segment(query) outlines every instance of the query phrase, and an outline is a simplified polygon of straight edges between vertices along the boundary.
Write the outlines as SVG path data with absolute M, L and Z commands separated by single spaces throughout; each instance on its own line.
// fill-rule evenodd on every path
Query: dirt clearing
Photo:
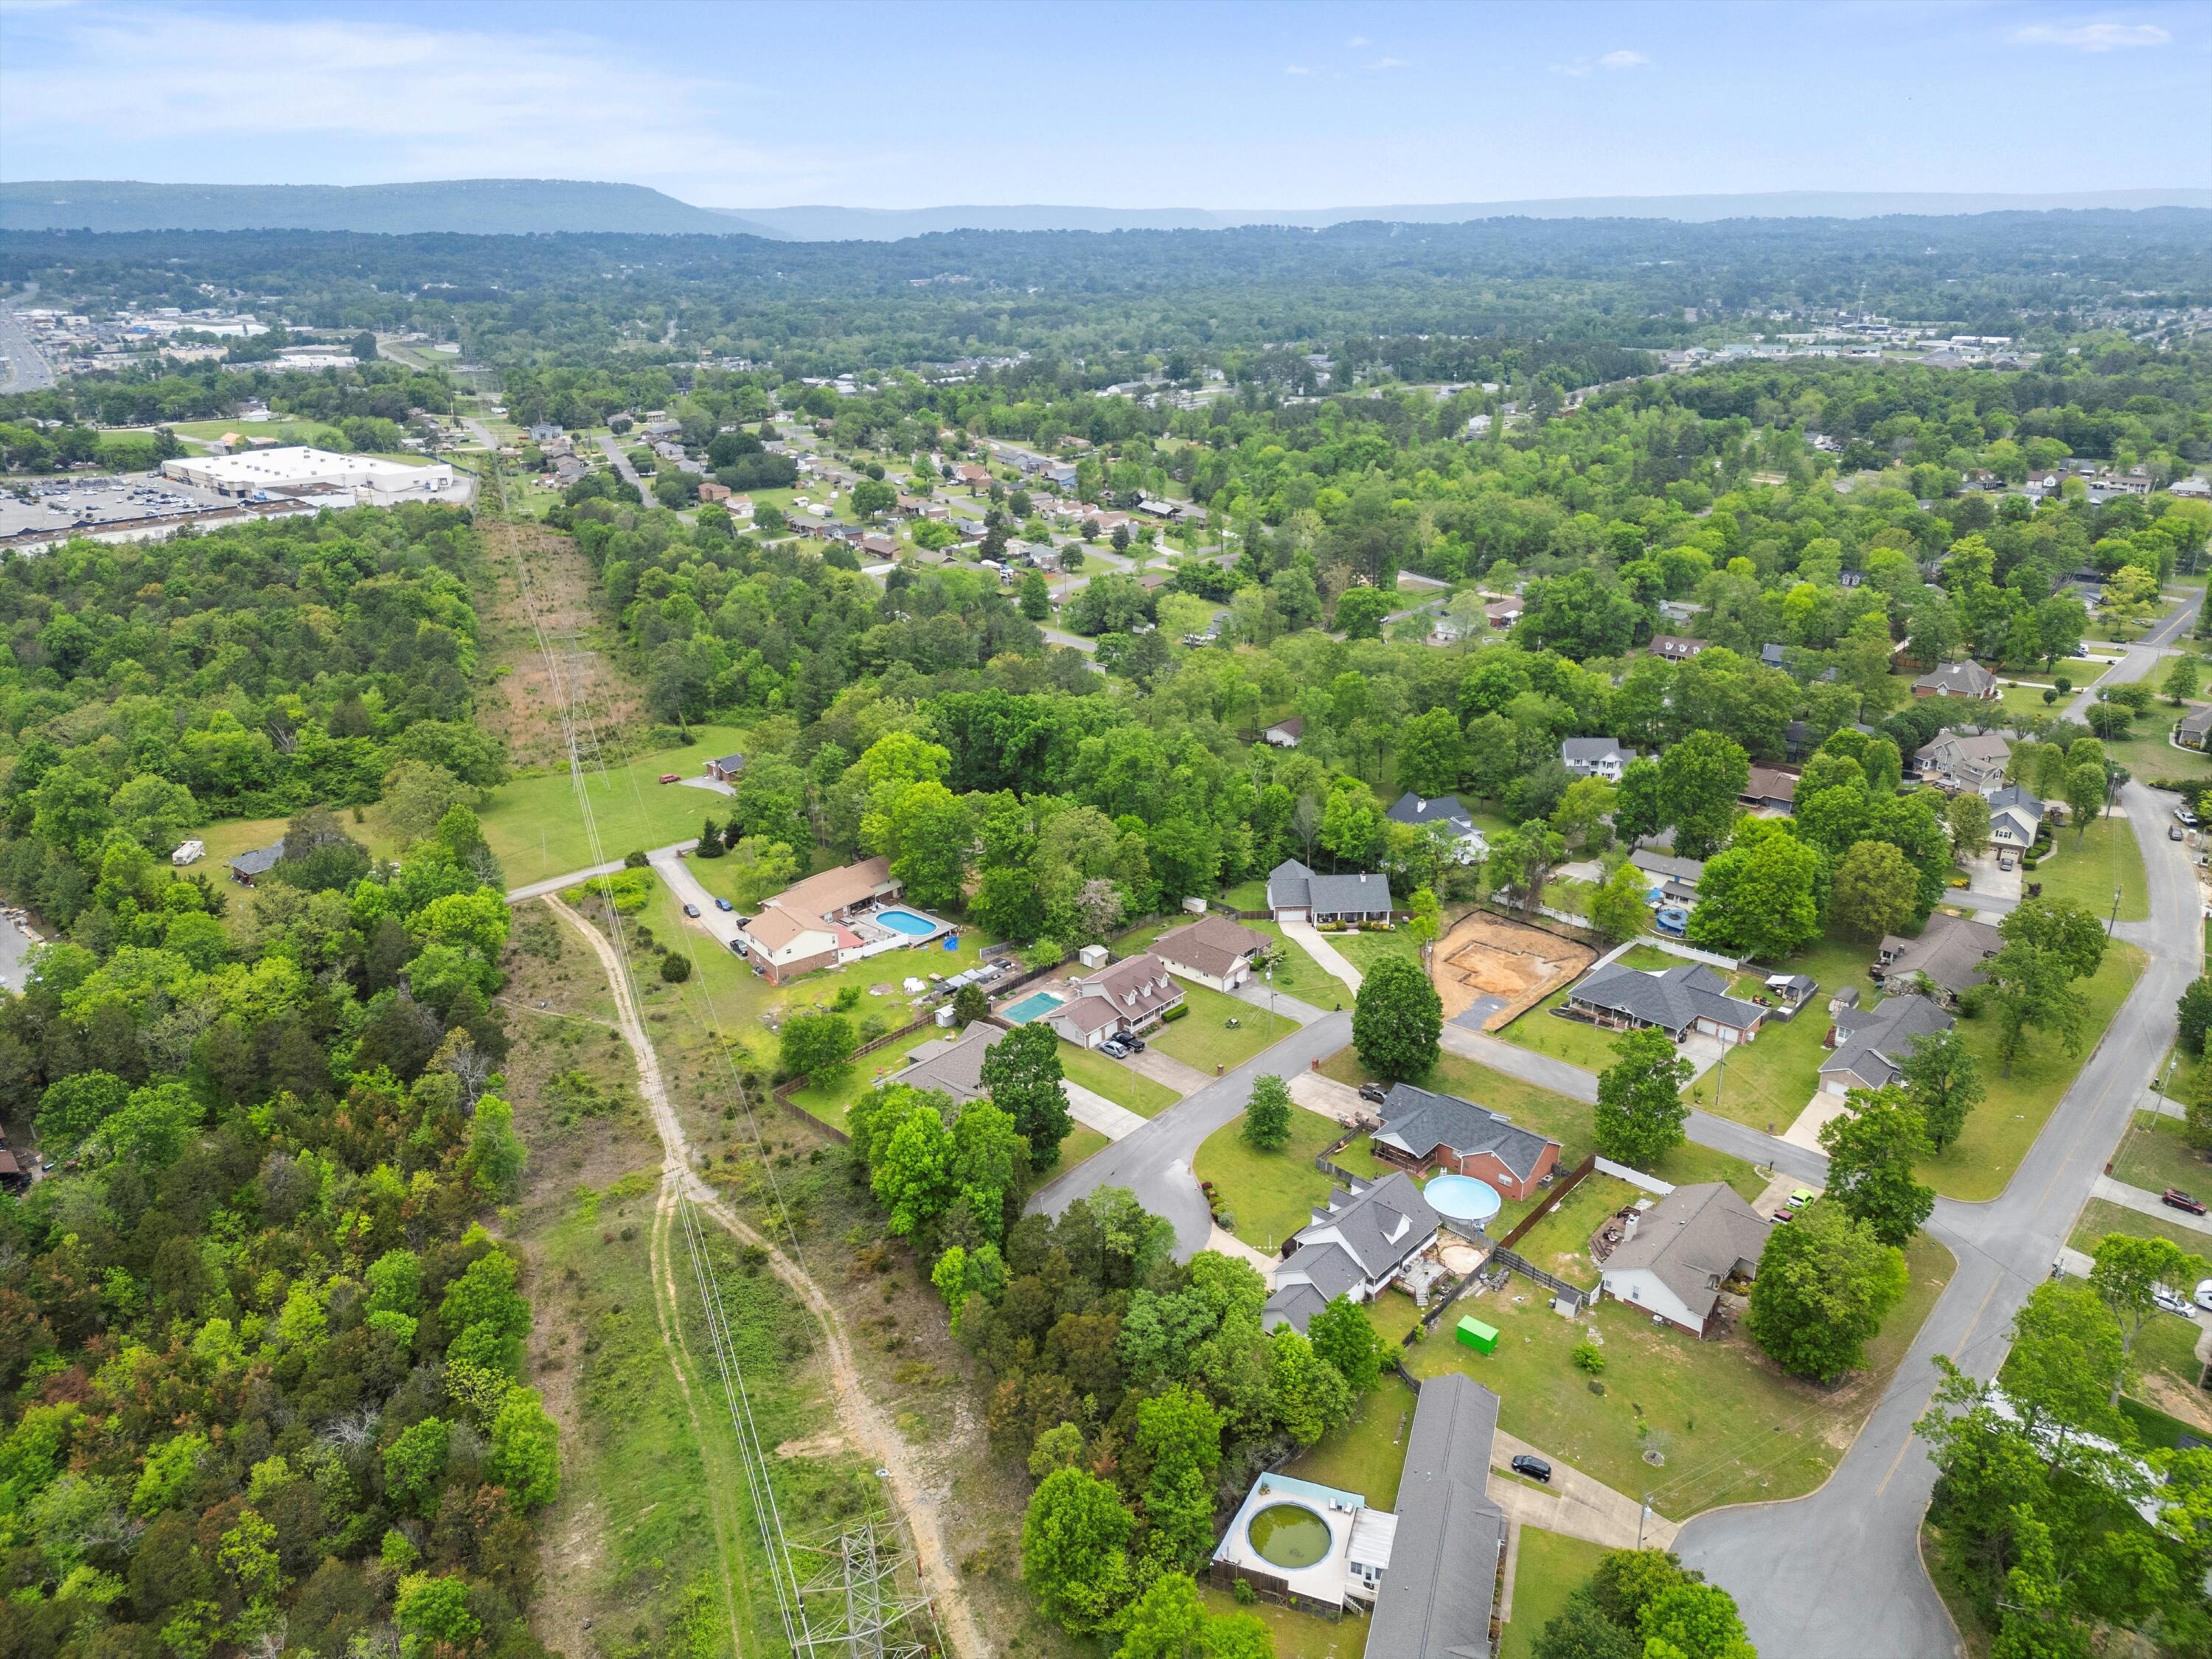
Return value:
M 1482 1020 L 1482 1030 L 1497 1030 L 1577 976 L 1595 960 L 1596 951 L 1547 931 L 1478 911 L 1462 919 L 1434 949 L 1431 970 L 1447 1021 L 1484 1000 L 1495 1003 Z

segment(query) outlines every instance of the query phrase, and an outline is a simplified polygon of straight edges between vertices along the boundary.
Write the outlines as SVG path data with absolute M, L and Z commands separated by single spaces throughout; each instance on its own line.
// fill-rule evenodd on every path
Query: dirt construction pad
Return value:
M 1594 950 L 1544 930 L 1478 911 L 1459 921 L 1432 952 L 1432 974 L 1448 1022 L 1484 999 L 1500 1002 L 1481 1021 L 1485 1030 L 1497 1030 L 1580 975 L 1597 957 Z

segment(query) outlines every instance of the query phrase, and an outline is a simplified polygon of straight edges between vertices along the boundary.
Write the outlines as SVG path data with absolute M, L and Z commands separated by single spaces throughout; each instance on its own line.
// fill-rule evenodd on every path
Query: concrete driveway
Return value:
M 1638 1498 L 1615 1491 L 1537 1447 L 1502 1431 L 1495 1436 L 1492 1455 L 1492 1471 L 1488 1484 L 1489 1497 L 1515 1522 L 1617 1549 L 1632 1549 L 1641 1547 L 1664 1549 L 1671 1547 L 1680 1528 L 1655 1512 L 1645 1518 Z M 1549 1486 L 1533 1485 L 1509 1472 L 1510 1459 L 1522 1454 L 1540 1456 L 1553 1467 Z
M 2092 1187 L 2090 1195 L 2145 1216 L 2154 1218 L 2170 1224 L 2212 1237 L 2212 1218 L 2199 1216 L 2164 1205 L 2160 1194 L 2100 1176 Z M 2191 1195 L 2203 1198 L 2212 1188 L 2207 1187 Z
M 741 934 L 736 914 L 716 909 L 714 897 L 699 881 L 678 848 L 665 848 L 648 854 L 649 863 L 680 902 L 696 905 L 701 914 L 696 919 L 687 919 L 686 927 L 706 935 L 726 951 Z
M 1359 970 L 1334 946 L 1328 938 L 1309 923 L 1286 921 L 1279 924 L 1285 937 L 1304 949 L 1319 967 L 1342 982 L 1351 993 L 1356 994 L 1363 981 Z

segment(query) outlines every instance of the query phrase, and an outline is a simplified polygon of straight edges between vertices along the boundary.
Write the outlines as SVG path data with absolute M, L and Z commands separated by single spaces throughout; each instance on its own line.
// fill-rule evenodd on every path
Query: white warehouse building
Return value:
M 289 446 L 227 455 L 182 457 L 163 462 L 161 471 L 169 478 L 233 497 L 249 497 L 262 493 L 308 495 L 350 490 L 362 503 L 376 504 L 406 499 L 467 498 L 468 490 L 456 489 L 456 474 L 449 463 L 412 465 L 368 456 L 337 453 L 305 446 Z

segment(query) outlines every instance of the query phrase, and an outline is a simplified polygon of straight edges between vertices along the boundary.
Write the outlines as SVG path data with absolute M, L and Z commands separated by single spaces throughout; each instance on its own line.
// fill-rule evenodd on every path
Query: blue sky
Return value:
M 476 176 L 605 178 L 652 185 L 702 205 L 1016 204 L 1277 208 L 1802 189 L 2043 191 L 2212 185 L 2212 0 L 2116 6 L 1985 3 L 1449 4 L 659 5 L 617 3 L 143 4 L 0 0 L 0 174 L 9 177 L 337 184 Z

